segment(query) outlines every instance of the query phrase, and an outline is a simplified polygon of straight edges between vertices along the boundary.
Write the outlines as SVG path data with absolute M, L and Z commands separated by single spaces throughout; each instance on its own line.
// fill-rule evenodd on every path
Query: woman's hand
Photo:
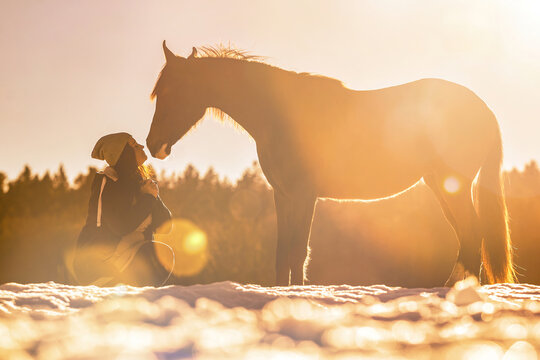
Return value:
M 150 179 L 146 179 L 141 188 L 141 192 L 150 194 L 151 195 L 156 198 L 157 198 L 159 192 L 158 188 L 157 183 Z

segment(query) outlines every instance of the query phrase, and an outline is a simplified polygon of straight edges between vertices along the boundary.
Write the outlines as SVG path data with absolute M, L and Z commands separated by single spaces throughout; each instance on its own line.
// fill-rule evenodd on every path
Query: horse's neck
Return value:
M 268 91 L 268 85 L 260 79 L 266 78 L 264 72 L 272 70 L 261 64 L 251 64 L 247 62 L 228 59 L 209 59 L 205 70 L 209 75 L 210 82 L 207 86 L 211 94 L 208 106 L 220 109 L 246 130 L 256 141 L 268 135 L 271 125 L 266 120 L 269 116 L 269 98 L 265 95 Z

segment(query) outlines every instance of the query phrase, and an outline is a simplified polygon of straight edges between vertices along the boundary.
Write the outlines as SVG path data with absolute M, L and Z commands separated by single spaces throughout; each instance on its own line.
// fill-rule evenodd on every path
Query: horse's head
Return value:
M 152 98 L 156 98 L 156 106 L 150 130 L 146 140 L 148 149 L 155 158 L 164 159 L 170 154 L 171 148 L 205 114 L 206 106 L 203 101 L 204 97 L 194 65 L 196 52 L 195 48 L 190 56 L 186 58 L 174 55 L 167 47 L 164 40 L 163 45 L 166 61 L 152 94 Z

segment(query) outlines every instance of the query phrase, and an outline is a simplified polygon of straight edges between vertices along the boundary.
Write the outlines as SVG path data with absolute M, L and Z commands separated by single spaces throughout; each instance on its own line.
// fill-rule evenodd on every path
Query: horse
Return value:
M 164 40 L 163 47 L 166 61 L 153 89 L 151 99 L 156 101 L 155 111 L 146 142 L 152 156 L 163 159 L 170 154 L 172 146 L 200 120 L 208 109 L 214 110 L 222 119 L 231 118 L 254 138 L 261 169 L 273 189 L 277 222 L 277 240 L 275 264 L 276 286 L 301 285 L 306 281 L 311 224 L 317 198 L 374 200 L 389 197 L 407 190 L 422 180 L 433 192 L 459 241 L 459 249 L 454 267 L 445 285 L 449 286 L 469 276 L 478 276 L 483 283 L 516 282 L 508 220 L 501 178 L 502 147 L 500 130 L 495 116 L 486 104 L 468 88 L 443 79 L 424 79 L 376 90 L 353 90 L 346 87 L 338 80 L 318 75 L 289 71 L 267 64 L 259 58 L 237 50 L 212 47 L 194 48 L 188 57 L 177 56 L 168 49 Z

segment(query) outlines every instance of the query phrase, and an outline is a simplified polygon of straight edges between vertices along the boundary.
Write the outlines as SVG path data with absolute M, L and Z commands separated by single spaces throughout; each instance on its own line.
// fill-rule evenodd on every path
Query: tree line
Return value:
M 376 202 L 339 202 L 320 200 L 317 204 L 311 235 L 311 258 L 308 275 L 309 281 L 314 284 L 383 284 L 412 287 L 440 286 L 450 273 L 458 248 L 456 237 L 444 218 L 435 197 L 422 183 L 400 196 Z M 159 174 L 160 195 L 173 214 L 177 228 L 162 240 L 177 245 L 176 271 L 171 283 L 182 284 L 207 283 L 226 280 L 271 285 L 274 278 L 276 224 L 273 194 L 258 165 L 254 163 L 235 183 L 219 177 L 212 168 L 202 175 L 191 164 L 180 174 Z M 0 172 L 0 282 L 50 282 L 73 283 L 70 264 L 77 236 L 85 221 L 91 185 L 97 169 L 90 168 L 70 183 L 61 165 L 55 173 L 35 174 L 27 165 L 16 179 L 10 180 Z M 540 284 L 540 263 L 536 260 L 540 249 L 540 172 L 536 162 L 532 161 L 521 171 L 514 169 L 504 174 L 507 203 L 511 220 L 510 225 L 520 280 L 529 283 Z M 193 232 L 204 234 L 204 240 L 183 251 Z

